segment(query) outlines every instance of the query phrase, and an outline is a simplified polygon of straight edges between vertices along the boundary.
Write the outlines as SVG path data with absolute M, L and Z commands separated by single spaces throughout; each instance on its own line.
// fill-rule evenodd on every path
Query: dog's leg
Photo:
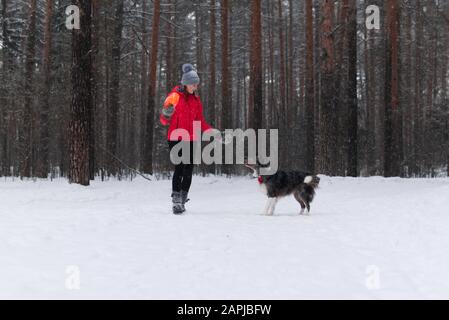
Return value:
M 303 201 L 298 202 L 300 203 L 301 207 L 300 215 L 303 215 L 305 210 L 306 206 Z
M 278 198 L 270 198 L 271 200 L 271 205 L 269 210 L 268 215 L 273 215 L 274 213 L 275 208 L 278 200 Z
M 273 205 L 273 203 L 275 198 L 269 197 L 267 200 L 266 207 L 265 205 L 264 215 L 270 215 L 271 209 Z
M 268 215 L 269 213 L 270 208 L 272 203 L 272 198 L 268 198 L 264 209 L 264 215 Z
M 295 191 L 294 196 L 295 198 L 299 203 L 301 207 L 300 215 L 303 215 L 306 207 L 306 205 L 300 195 L 300 192 L 299 191 Z

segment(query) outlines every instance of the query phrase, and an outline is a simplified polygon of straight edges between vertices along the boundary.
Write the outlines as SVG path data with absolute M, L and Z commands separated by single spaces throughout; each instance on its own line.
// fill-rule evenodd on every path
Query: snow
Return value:
M 273 217 L 261 216 L 266 199 L 259 191 L 256 180 L 245 177 L 228 179 L 215 177 L 204 178 L 195 176 L 186 215 L 176 217 L 170 213 L 170 180 L 149 182 L 145 180 L 97 182 L 87 188 L 69 184 L 63 179 L 52 181 L 22 181 L 0 180 L 0 299 L 48 299 L 287 299 L 439 299 L 449 299 L 449 179 L 349 178 L 335 178 L 323 177 L 310 216 L 298 216 L 299 206 L 292 196 L 280 201 Z

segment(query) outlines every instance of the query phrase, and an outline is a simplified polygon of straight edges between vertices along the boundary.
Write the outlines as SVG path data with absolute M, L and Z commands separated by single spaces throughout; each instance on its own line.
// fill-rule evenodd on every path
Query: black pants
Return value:
M 175 165 L 175 168 L 172 183 L 172 191 L 177 192 L 184 191 L 188 192 L 190 188 L 192 180 L 193 168 L 193 142 L 185 141 L 168 141 L 170 152 L 173 148 L 173 147 L 179 143 L 184 143 L 189 145 L 190 151 L 190 161 L 187 163 L 180 162 L 182 163 Z M 182 148 L 177 155 L 182 156 Z

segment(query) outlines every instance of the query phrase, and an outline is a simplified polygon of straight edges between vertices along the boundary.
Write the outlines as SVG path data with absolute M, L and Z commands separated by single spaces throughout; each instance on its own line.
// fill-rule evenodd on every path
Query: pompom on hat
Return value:
M 183 73 L 181 81 L 182 86 L 183 85 L 191 85 L 198 84 L 200 83 L 200 79 L 196 71 L 192 65 L 193 64 L 183 64 L 182 69 Z

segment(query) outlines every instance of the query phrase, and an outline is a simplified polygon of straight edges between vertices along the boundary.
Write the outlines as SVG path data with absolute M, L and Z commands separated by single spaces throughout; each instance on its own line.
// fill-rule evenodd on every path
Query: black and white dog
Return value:
M 319 186 L 320 178 L 317 176 L 298 171 L 278 171 L 272 175 L 260 175 L 260 170 L 263 166 L 259 163 L 252 165 L 245 163 L 245 166 L 253 170 L 253 177 L 256 177 L 265 194 L 269 197 L 265 209 L 265 215 L 273 215 L 277 203 L 280 198 L 292 194 L 301 206 L 300 214 L 303 214 L 306 207 L 308 214 L 310 211 L 310 204 L 313 200 L 315 195 L 315 189 Z

